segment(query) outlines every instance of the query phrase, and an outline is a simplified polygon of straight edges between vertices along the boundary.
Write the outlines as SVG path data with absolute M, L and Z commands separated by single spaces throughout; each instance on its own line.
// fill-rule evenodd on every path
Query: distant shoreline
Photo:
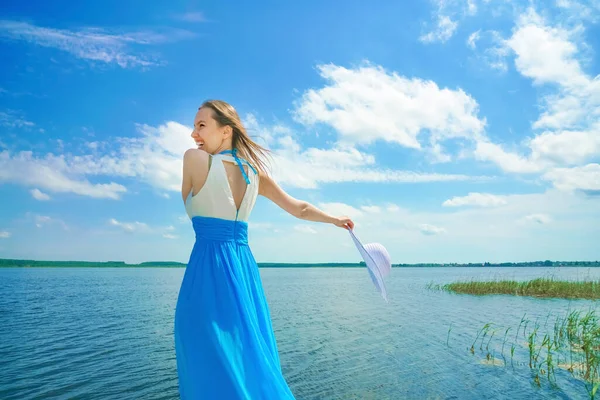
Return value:
M 186 268 L 186 263 L 163 261 L 152 261 L 135 264 L 130 264 L 120 261 L 95 262 L 91 261 L 54 261 L 32 260 L 0 259 L 0 267 L 11 268 L 61 267 L 82 268 Z M 395 268 L 470 267 L 474 268 L 513 267 L 600 267 L 600 261 L 558 261 L 544 260 L 546 261 L 491 263 L 487 262 L 477 263 L 426 263 L 404 264 L 391 264 Z M 350 263 L 264 263 L 258 262 L 259 268 L 360 268 L 365 267 L 364 262 Z

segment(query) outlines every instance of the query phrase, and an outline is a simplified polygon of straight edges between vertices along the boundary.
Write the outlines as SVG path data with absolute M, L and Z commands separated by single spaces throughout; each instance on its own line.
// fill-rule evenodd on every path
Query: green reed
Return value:
M 552 278 L 539 278 L 528 281 L 499 280 L 493 281 L 463 281 L 446 284 L 437 284 L 429 283 L 428 288 L 463 294 L 481 295 L 500 294 L 508 294 L 512 295 L 557 298 L 600 299 L 600 280 L 563 281 Z
M 600 386 L 600 319 L 595 310 L 591 309 L 587 312 L 577 311 L 572 311 L 563 316 L 556 317 L 555 321 L 549 325 L 549 315 L 541 325 L 538 320 L 532 321 L 523 317 L 520 323 L 510 348 L 511 365 L 514 369 L 513 359 L 515 355 L 515 349 L 519 348 L 520 339 L 519 332 L 523 326 L 523 336 L 527 341 L 526 345 L 529 360 L 527 364 L 532 373 L 532 379 L 537 386 L 541 386 L 544 379 L 554 386 L 558 386 L 556 371 L 556 367 L 566 370 L 574 378 L 582 380 L 591 399 L 595 399 L 597 391 Z M 493 323 L 486 323 L 478 332 L 469 350 L 473 355 L 478 340 L 482 340 L 478 350 L 483 351 L 487 360 L 494 357 L 490 350 L 490 344 L 496 330 L 492 329 Z M 510 327 L 505 330 L 500 351 L 505 361 L 504 365 L 507 365 L 504 353 Z M 489 337 L 484 350 L 483 344 L 485 337 Z

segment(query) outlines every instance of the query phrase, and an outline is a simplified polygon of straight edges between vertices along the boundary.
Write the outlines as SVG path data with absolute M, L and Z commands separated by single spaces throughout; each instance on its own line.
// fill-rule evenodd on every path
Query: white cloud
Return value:
M 75 162 L 66 158 L 65 156 L 56 156 L 50 153 L 44 157 L 36 157 L 30 152 L 24 151 L 13 155 L 6 149 L 0 153 L 0 182 L 7 182 L 29 186 L 36 186 L 57 193 L 70 193 L 97 198 L 118 199 L 120 195 L 126 191 L 125 187 L 114 182 L 106 183 L 91 183 L 70 168 Z M 68 160 L 73 162 L 70 166 Z
M 5 20 L 0 20 L 0 38 L 25 41 L 39 46 L 57 49 L 68 53 L 77 58 L 95 62 L 118 65 L 123 68 L 159 66 L 161 62 L 149 56 L 137 53 L 134 48 L 138 46 L 158 44 L 193 37 L 192 33 L 184 30 L 172 29 L 163 33 L 146 31 L 123 33 L 114 33 L 98 28 L 86 28 L 75 30 L 47 28 L 25 22 Z
M 586 2 L 582 2 L 573 0 L 556 0 L 556 7 L 563 9 L 564 12 L 559 14 L 560 18 L 564 20 L 584 21 L 588 21 L 595 24 L 599 20 L 600 2 L 596 0 Z
M 422 234 L 427 235 L 437 235 L 441 234 L 446 233 L 446 229 L 444 228 L 428 224 L 421 224 L 420 223 L 419 228 Z
M 273 157 L 273 176 L 279 183 L 288 186 L 312 189 L 319 187 L 319 184 L 326 183 L 355 182 L 384 182 L 407 183 L 483 180 L 490 179 L 486 177 L 456 174 L 426 173 L 402 170 L 395 170 L 378 167 L 373 156 L 348 147 L 327 149 L 310 148 L 303 151 L 300 145 L 288 137 L 286 147 L 279 147 Z
M 40 191 L 39 189 L 35 188 L 31 190 L 30 191 L 30 192 L 33 198 L 40 201 L 45 201 L 50 200 L 50 196 Z
M 352 69 L 329 64 L 318 66 L 319 74 L 329 82 L 324 88 L 307 90 L 295 107 L 295 120 L 307 125 L 322 123 L 335 128 L 341 143 L 357 145 L 366 145 L 378 140 L 395 143 L 408 148 L 423 149 L 423 144 L 419 138 L 429 143 L 425 148 L 441 159 L 445 158 L 441 144 L 444 140 L 456 138 L 471 138 L 478 137 L 484 129 L 485 121 L 477 116 L 479 107 L 476 101 L 461 89 L 440 88 L 435 82 L 401 76 L 393 72 L 389 73 L 379 66 L 367 65 Z
M 475 0 L 467 0 L 467 11 L 468 15 L 472 16 L 476 14 L 477 12 L 477 5 Z
M 0 231 L 0 239 L 7 239 L 11 237 L 13 235 L 8 231 Z
M 432 0 L 433 5 L 432 20 L 434 27 L 430 32 L 423 34 L 419 37 L 420 41 L 426 43 L 438 42 L 443 43 L 449 40 L 456 32 L 460 23 L 467 18 L 473 17 L 478 14 L 481 5 L 486 6 L 491 2 L 488 0 L 481 2 L 477 0 Z M 495 8 L 499 8 L 496 3 Z
M 359 150 L 356 146 L 376 140 L 392 140 L 408 146 L 422 147 L 416 137 L 421 134 L 428 135 L 430 151 L 444 158 L 440 144 L 443 139 L 478 135 L 485 123 L 476 117 L 477 103 L 464 92 L 438 88 L 434 82 L 406 79 L 374 67 L 364 67 L 353 71 L 330 65 L 321 67 L 323 75 L 337 82 L 335 86 L 326 87 L 312 93 L 327 103 L 322 115 L 311 113 L 311 91 L 306 94 L 296 110 L 296 117 L 307 121 L 312 117 L 337 127 L 341 139 L 330 148 L 303 148 L 290 128 L 281 124 L 265 127 L 250 113 L 245 119 L 250 133 L 262 137 L 266 146 L 274 150 L 273 167 L 275 178 L 283 185 L 290 187 L 315 188 L 324 183 L 353 182 L 390 182 L 403 183 L 484 180 L 488 177 L 388 169 L 379 166 L 372 154 Z M 68 192 L 91 197 L 117 199 L 127 190 L 124 185 L 113 182 L 92 183 L 88 180 L 93 177 L 132 178 L 146 183 L 155 188 L 169 192 L 179 192 L 181 187 L 182 156 L 186 150 L 194 146 L 190 137 L 191 127 L 171 121 L 155 127 L 137 123 L 137 135 L 133 137 L 117 137 L 105 142 L 95 140 L 82 147 L 92 154 L 74 154 L 35 156 L 30 151 L 13 154 L 8 151 L 0 152 L 0 180 L 32 186 L 51 192 Z M 372 91 L 380 89 L 389 90 L 383 96 Z M 354 112 L 363 113 L 363 119 L 355 120 Z M 352 91 L 364 92 L 366 96 L 355 94 L 356 98 L 352 99 Z M 396 134 L 388 135 L 390 126 L 394 127 Z M 358 130 L 344 128 L 356 123 Z M 334 112 L 327 107 L 344 107 Z M 341 101 L 345 98 L 352 100 L 348 105 Z
M 108 219 L 108 224 L 111 226 L 116 227 L 126 233 L 134 234 L 140 234 L 159 235 L 166 239 L 170 239 L 171 240 L 179 238 L 179 236 L 175 234 L 176 228 L 171 225 L 162 227 L 160 226 L 151 226 L 146 223 L 137 221 L 127 222 L 117 220 L 114 218 Z
M 12 128 L 31 128 L 36 125 L 32 122 L 27 120 L 23 117 L 21 112 L 16 111 L 12 110 L 7 110 L 0 113 L 0 125 L 5 127 Z
M 41 201 L 45 201 L 50 200 L 50 196 L 43 192 L 38 189 L 31 189 L 29 192 L 34 199 Z
M 525 76 L 531 78 L 535 85 L 550 84 L 557 88 L 557 92 L 543 95 L 541 102 L 544 110 L 539 119 L 533 124 L 534 128 L 564 129 L 585 131 L 593 128 L 597 131 L 600 115 L 600 79 L 588 76 L 581 67 L 581 49 L 586 46 L 582 39 L 582 30 L 580 26 L 572 30 L 551 26 L 531 8 L 519 18 L 517 28 L 511 38 L 506 41 L 516 55 L 515 64 L 518 71 Z
M 152 232 L 150 228 L 146 223 L 138 222 L 139 221 L 131 222 L 120 222 L 113 218 L 109 220 L 109 224 L 120 228 L 126 232 L 134 232 L 147 233 Z
M 4 181 L 31 186 L 37 186 L 52 192 L 63 193 L 68 192 L 91 197 L 100 198 L 119 199 L 122 193 L 127 191 L 125 186 L 113 182 L 92 184 L 88 181 L 88 177 L 99 176 L 136 178 L 156 188 L 171 191 L 179 191 L 181 183 L 182 155 L 193 143 L 190 137 L 191 128 L 174 122 L 169 122 L 156 128 L 145 125 L 137 125 L 138 137 L 113 139 L 120 147 L 115 151 L 102 154 L 96 151 L 92 154 L 79 155 L 67 154 L 58 156 L 50 153 L 43 157 L 34 156 L 32 152 L 21 152 L 13 155 L 8 151 L 0 152 L 0 182 Z M 93 142 L 98 144 L 96 148 L 104 148 L 104 142 Z
M 98 150 L 99 144 L 99 142 L 95 141 L 91 142 L 87 142 L 86 145 L 89 149 L 94 150 Z
M 446 207 L 476 206 L 479 207 L 496 207 L 501 206 L 507 204 L 506 196 L 492 195 L 494 194 L 471 192 L 467 196 L 459 197 L 454 197 L 443 202 L 442 205 Z
M 533 130 L 544 129 L 523 142 L 528 151 L 506 151 L 502 145 L 492 143 L 488 140 L 478 140 L 474 153 L 476 159 L 492 161 L 505 171 L 516 173 L 541 173 L 544 180 L 551 181 L 555 187 L 565 190 L 595 190 L 595 164 L 583 165 L 591 161 L 596 161 L 600 150 L 600 79 L 588 76 L 582 69 L 580 47 L 584 47 L 581 25 L 571 30 L 557 26 L 552 26 L 531 8 L 519 17 L 511 37 L 503 42 L 515 55 L 515 65 L 518 72 L 531 79 L 533 84 L 550 88 L 541 95 L 541 114 L 532 126 Z
M 511 51 L 505 40 L 499 31 L 493 30 L 485 30 L 487 31 L 478 30 L 473 38 L 469 37 L 468 44 L 472 50 L 476 50 L 475 45 L 475 41 L 471 42 L 472 39 L 481 44 L 479 47 L 482 49 L 476 53 L 476 57 L 484 64 L 490 68 L 499 72 L 506 72 L 508 69 L 508 64 L 507 59 Z
M 480 160 L 493 162 L 507 172 L 520 173 L 534 173 L 541 172 L 546 165 L 539 161 L 534 161 L 517 153 L 504 150 L 502 146 L 491 142 L 488 140 L 481 140 L 476 143 L 476 147 L 474 153 L 475 158 Z
M 600 122 L 596 126 L 584 131 L 573 131 L 565 130 L 553 132 L 547 131 L 534 137 L 529 144 L 532 151 L 532 159 L 546 159 L 553 163 L 568 165 L 580 164 L 600 155 Z
M 500 207 L 472 207 L 440 208 L 436 210 L 424 210 L 420 207 L 410 208 L 396 206 L 394 212 L 365 214 L 355 219 L 358 236 L 366 242 L 379 242 L 387 248 L 395 263 L 410 260 L 447 262 L 452 261 L 508 261 L 516 261 L 560 258 L 564 259 L 580 257 L 584 249 L 592 258 L 599 254 L 594 243 L 597 221 L 600 217 L 600 203 L 597 198 L 551 189 L 542 193 L 505 195 L 506 204 Z M 316 238 L 306 237 L 306 241 L 320 258 L 332 259 L 342 244 L 349 242 L 347 237 L 333 228 L 319 230 L 320 235 Z M 333 214 L 341 215 L 344 208 L 360 211 L 367 204 L 357 201 L 346 204 L 338 204 Z M 540 240 L 538 228 L 543 225 L 545 229 L 551 229 L 554 234 Z M 367 203 L 386 209 L 391 206 L 386 203 L 371 203 Z M 284 243 L 290 240 L 290 236 L 283 234 L 277 239 Z M 260 245 L 261 253 L 264 245 L 274 246 L 270 241 Z
M 479 40 L 481 34 L 481 30 L 477 30 L 470 35 L 469 36 L 467 40 L 467 44 L 471 49 L 475 49 L 477 40 Z
M 432 31 L 419 37 L 419 40 L 426 43 L 439 42 L 444 43 L 452 37 L 458 26 L 457 22 L 451 20 L 449 16 L 443 15 L 438 15 L 437 20 L 436 28 Z
M 48 226 L 55 225 L 59 226 L 65 230 L 69 230 L 68 226 L 62 219 L 43 215 L 36 214 L 28 211 L 25 215 L 27 221 L 33 222 L 37 228 L 42 228 Z
M 38 215 L 36 216 L 35 217 L 36 225 L 39 229 L 40 228 L 44 225 L 50 223 L 52 220 L 52 218 L 48 216 L 44 216 Z
M 527 13 L 521 15 L 517 23 L 517 28 L 511 38 L 507 39 L 507 44 L 516 54 L 515 64 L 520 73 L 527 77 L 532 78 L 535 84 L 554 83 L 567 87 L 577 87 L 588 82 L 584 77 L 580 66 L 575 57 L 578 51 L 577 46 L 570 38 L 571 33 L 561 28 L 547 26 L 544 21 L 533 9 L 529 9 Z
M 545 173 L 542 177 L 544 179 L 552 182 L 557 189 L 568 191 L 579 190 L 594 192 L 600 191 L 600 164 L 595 163 L 591 163 L 583 166 L 568 168 L 555 168 Z
M 294 228 L 295 231 L 308 234 L 317 234 L 317 231 L 312 227 L 308 225 L 295 225 Z

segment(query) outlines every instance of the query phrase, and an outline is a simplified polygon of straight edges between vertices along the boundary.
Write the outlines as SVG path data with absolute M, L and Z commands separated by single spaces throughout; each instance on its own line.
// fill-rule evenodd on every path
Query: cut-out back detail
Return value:
M 239 204 L 236 200 L 236 197 L 233 191 L 237 192 L 232 185 L 235 183 L 230 178 L 236 179 L 232 175 L 238 172 L 236 165 L 236 170 L 228 171 L 225 163 L 232 163 L 226 160 L 221 160 L 227 180 L 228 185 L 231 197 L 233 200 L 234 207 L 237 213 L 242 205 L 246 194 L 248 189 L 248 181 L 244 180 L 244 188 L 240 198 L 237 196 L 239 199 Z M 247 173 L 245 169 L 241 170 Z M 242 166 L 240 169 L 245 167 Z
M 190 219 L 196 216 L 201 216 L 234 220 L 247 221 L 256 200 L 258 193 L 258 186 L 259 180 L 254 168 L 245 160 L 225 154 L 217 154 L 211 156 L 212 163 L 204 184 L 195 195 L 191 195 L 186 199 L 185 208 Z M 238 204 L 236 204 L 226 167 L 224 162 L 228 162 L 240 165 L 247 164 L 248 168 L 240 168 L 242 174 L 245 174 L 248 179 L 245 191 Z

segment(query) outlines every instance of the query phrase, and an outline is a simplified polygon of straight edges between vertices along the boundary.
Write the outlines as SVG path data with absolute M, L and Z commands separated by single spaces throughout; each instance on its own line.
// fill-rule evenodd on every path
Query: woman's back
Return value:
M 201 188 L 194 187 L 186 200 L 185 206 L 189 219 L 197 216 L 217 218 L 235 221 L 247 221 L 254 206 L 258 193 L 259 177 L 256 171 L 234 153 L 231 155 L 223 153 L 209 156 L 208 171 L 205 177 L 199 177 L 198 181 L 203 181 Z

